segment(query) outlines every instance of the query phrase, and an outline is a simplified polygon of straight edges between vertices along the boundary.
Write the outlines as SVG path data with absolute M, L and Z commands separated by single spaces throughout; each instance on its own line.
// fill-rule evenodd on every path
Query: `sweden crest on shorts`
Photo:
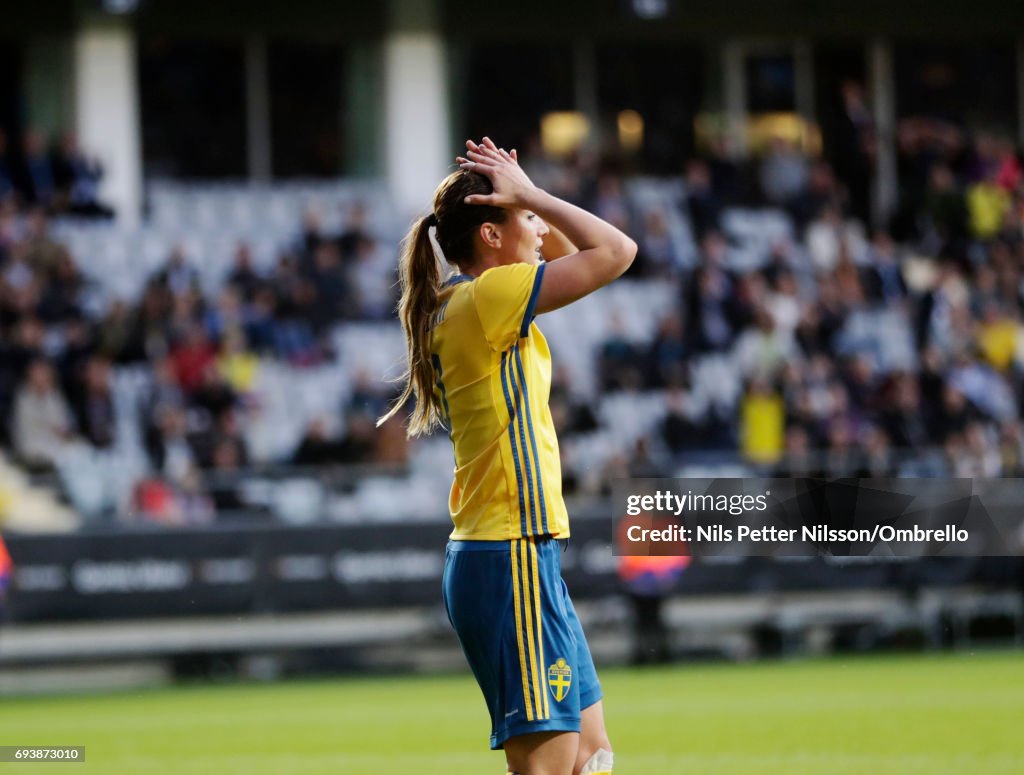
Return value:
M 560 658 L 548 668 L 548 683 L 553 696 L 558 703 L 567 696 L 572 682 L 572 668 L 564 658 Z

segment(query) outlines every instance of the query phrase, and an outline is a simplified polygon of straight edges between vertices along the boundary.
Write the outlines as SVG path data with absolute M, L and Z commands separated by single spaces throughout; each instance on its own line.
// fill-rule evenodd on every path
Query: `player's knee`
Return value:
M 613 763 L 614 759 L 611 744 L 606 735 L 602 735 L 598 740 L 587 741 L 591 744 L 585 749 L 581 746 L 576 766 L 573 771 L 573 775 L 604 775 L 612 772 Z

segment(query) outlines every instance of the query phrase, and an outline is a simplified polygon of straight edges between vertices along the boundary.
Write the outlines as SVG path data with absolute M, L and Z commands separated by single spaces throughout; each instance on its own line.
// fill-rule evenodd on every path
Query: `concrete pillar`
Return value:
M 401 214 L 410 215 L 427 209 L 435 188 L 454 163 L 454 156 L 465 149 L 449 147 L 449 103 L 444 41 L 440 29 L 439 7 L 436 0 L 391 0 L 389 27 L 384 44 L 385 138 L 385 161 L 388 185 Z
M 585 38 L 579 38 L 574 41 L 572 48 L 573 70 L 573 93 L 575 109 L 585 117 L 589 125 L 589 133 L 585 142 L 586 146 L 595 149 L 599 148 L 602 143 L 598 96 L 596 50 L 592 40 Z
M 244 54 L 246 109 L 247 161 L 248 174 L 251 181 L 268 181 L 272 174 L 271 137 L 271 124 L 267 43 L 263 35 L 253 34 L 246 38 Z
M 23 92 L 26 98 L 26 126 L 42 131 L 51 141 L 57 141 L 62 133 L 74 128 L 74 103 L 72 85 L 73 62 L 70 36 L 47 35 L 31 38 L 25 45 L 25 64 L 23 78 Z
M 869 42 L 867 51 L 871 106 L 877 139 L 877 150 L 872 197 L 872 222 L 877 227 L 882 227 L 893 212 L 898 202 L 898 178 L 896 144 L 896 97 L 893 70 L 894 62 L 891 42 L 883 39 L 874 39 Z
M 726 131 L 729 138 L 729 146 L 734 157 L 745 158 L 749 152 L 746 129 L 747 111 L 747 95 L 746 74 L 744 65 L 745 51 L 743 44 L 735 39 L 726 42 L 722 48 L 722 66 L 724 103 L 726 123 Z
M 795 42 L 793 49 L 795 80 L 795 104 L 797 113 L 810 126 L 816 124 L 814 66 L 813 46 L 807 39 L 801 39 Z
M 381 146 L 382 124 L 382 113 L 379 96 L 382 92 L 382 66 L 381 47 L 377 41 L 357 41 L 348 49 L 346 73 L 347 88 L 339 84 L 344 90 L 341 122 L 345 129 L 344 166 L 346 176 L 369 177 L 379 176 L 382 172 Z
M 122 224 L 134 225 L 141 214 L 142 186 L 141 133 L 137 80 L 135 33 L 128 24 L 114 21 L 87 21 L 75 32 L 74 45 L 75 124 L 81 146 L 90 154 L 99 157 L 105 170 L 100 193 L 101 199 L 115 208 Z

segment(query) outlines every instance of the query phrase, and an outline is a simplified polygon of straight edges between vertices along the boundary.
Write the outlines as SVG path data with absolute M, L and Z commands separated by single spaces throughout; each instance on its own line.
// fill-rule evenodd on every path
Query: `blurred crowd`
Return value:
M 687 262 L 669 235 L 663 214 L 633 209 L 613 168 L 582 164 L 560 169 L 551 161 L 536 167 L 568 196 L 635 235 L 641 250 L 631 275 L 664 279 L 679 284 L 678 306 L 661 320 L 651 340 L 638 344 L 613 330 L 599 354 L 599 378 L 603 391 L 666 390 L 667 413 L 657 429 L 614 460 L 601 476 L 670 476 L 689 464 L 737 454 L 748 468 L 779 475 L 879 476 L 1018 476 L 1024 469 L 1024 441 L 1020 421 L 1024 396 L 1024 330 L 1021 326 L 1024 267 L 1024 171 L 1020 150 L 1006 135 L 967 131 L 945 121 L 917 118 L 901 121 L 898 130 L 900 199 L 892 217 L 875 230 L 868 227 L 870 169 L 876 144 L 871 125 L 856 108 L 863 91 L 850 83 L 843 90 L 851 127 L 839 153 L 852 179 L 842 179 L 827 158 L 815 158 L 781 136 L 773 139 L 758 157 L 745 164 L 732 161 L 722 141 L 687 163 L 681 209 L 700 243 L 696 262 Z M 736 269 L 730 262 L 731 245 L 721 219 L 728 208 L 766 206 L 784 209 L 793 224 L 794 238 L 775 242 L 754 269 Z M 727 412 L 690 406 L 691 363 L 707 354 L 725 355 L 743 385 L 738 405 Z M 911 342 L 910 357 L 896 366 L 882 358 L 876 346 L 853 346 L 843 335 L 855 318 L 890 327 L 882 336 Z M 573 417 L 574 411 L 556 410 L 555 417 Z M 572 388 L 555 390 L 556 403 Z
M 152 376 L 138 413 L 151 475 L 137 484 L 133 507 L 152 520 L 179 523 L 206 523 L 218 512 L 248 509 L 233 475 L 251 463 L 243 429 L 262 409 L 255 386 L 263 358 L 272 358 L 300 369 L 332 359 L 330 328 L 340 321 L 389 318 L 394 307 L 395 252 L 382 246 L 366 227 L 366 209 L 358 204 L 349 211 L 341 233 L 327 234 L 311 212 L 270 273 L 255 269 L 248 244 L 238 244 L 228 273 L 217 293 L 204 294 L 195 262 L 179 246 L 171 251 L 161 269 L 149 277 L 139 299 L 114 298 L 96 315 L 88 301 L 92 288 L 66 247 L 51 235 L 51 216 L 46 206 L 11 189 L 0 201 L 0 443 L 29 471 L 44 476 L 55 469 L 68 445 L 83 444 L 103 451 L 117 444 L 119 415 L 114 387 L 115 368 L 143 364 Z M 276 461 L 283 464 L 392 463 L 405 461 L 405 442 L 397 423 L 380 433 L 373 425 L 391 397 L 392 387 L 361 376 L 345 406 L 337 407 L 343 422 L 321 417 L 310 423 L 291 459 Z M 339 425 L 345 429 L 341 438 L 330 435 Z
M 6 129 L 0 126 L 0 201 L 12 199 L 24 205 L 39 208 L 48 213 L 107 218 L 113 216 L 113 211 L 99 199 L 99 188 L 103 175 L 101 164 L 82 150 L 74 133 L 67 132 L 52 141 L 41 131 L 32 127 L 26 130 L 17 144 L 12 142 Z
M 685 165 L 676 213 L 640 208 L 629 197 L 623 165 L 613 157 L 582 153 L 569 160 L 546 158 L 538 147 L 522 156 L 536 182 L 635 235 L 641 251 L 628 276 L 671 283 L 677 302 L 645 343 L 622 335 L 614 319 L 595 356 L 599 393 L 664 391 L 664 415 L 655 427 L 597 471 L 581 470 L 568 454 L 564 462 L 567 492 L 600 487 L 613 476 L 669 475 L 708 459 L 738 460 L 753 470 L 778 475 L 859 475 L 1011 476 L 1024 472 L 1024 435 L 1020 425 L 1024 347 L 1020 321 L 1024 266 L 1024 179 L 1020 151 L 1008 138 L 925 119 L 905 120 L 898 129 L 900 200 L 890 221 L 870 230 L 869 170 L 875 149 L 873 129 L 858 106 L 863 91 L 851 86 L 843 91 L 849 129 L 834 150 L 846 161 L 835 164 L 779 136 L 748 161 L 737 162 L 721 138 Z M 27 133 L 15 158 L 0 131 L 0 441 L 30 471 L 49 472 L 69 441 L 109 449 L 118 437 L 112 370 L 121 365 L 147 363 L 153 377 L 139 414 L 151 474 L 136 487 L 134 509 L 152 520 L 202 524 L 221 512 L 248 508 L 236 484 L 211 488 L 251 462 L 242 429 L 261 410 L 254 389 L 262 358 L 273 358 L 301 369 L 334 358 L 329 330 L 343 320 L 390 320 L 394 310 L 396 247 L 371 232 L 364 207 L 352 207 L 340 232 L 328 234 L 310 212 L 270 272 L 256 270 L 247 244 L 237 244 L 230 271 L 218 291 L 205 294 L 191 256 L 176 248 L 135 299 L 116 299 L 92 315 L 83 300 L 89 289 L 74 256 L 50 233 L 50 218 L 60 213 L 103 214 L 95 193 L 101 170 L 78 154 L 72 137 L 48 154 L 39 135 Z M 366 376 L 339 412 L 343 423 L 317 417 L 284 464 L 403 463 L 408 455 L 400 427 L 374 429 L 393 388 Z M 737 268 L 723 215 L 736 206 L 779 208 L 791 220 L 793 237 L 776 241 L 753 268 Z M 552 413 L 565 443 L 601 429 L 594 401 L 578 394 L 564 369 L 557 369 L 551 396 Z M 736 405 L 693 406 L 691 364 L 711 354 L 726 358 L 741 387 Z M 913 344 L 911 358 L 895 367 L 870 347 L 839 346 L 851 319 L 872 315 Z M 686 219 L 698 248 L 694 260 L 668 228 L 673 215 Z

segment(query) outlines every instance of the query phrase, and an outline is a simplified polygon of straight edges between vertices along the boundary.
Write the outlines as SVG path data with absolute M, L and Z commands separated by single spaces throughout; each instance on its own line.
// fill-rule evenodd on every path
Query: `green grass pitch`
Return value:
M 607 722 L 616 751 L 616 775 L 808 773 L 891 775 L 951 773 L 1024 774 L 1024 656 L 1020 653 L 975 654 L 814 660 L 775 663 L 694 665 L 659 669 L 603 671 Z M 87 760 L 66 772 L 128 773 L 295 774 L 438 775 L 497 775 L 503 772 L 502 754 L 486 751 L 486 712 L 470 674 L 450 676 L 369 678 L 185 687 L 118 694 L 0 700 L 0 745 L 85 745 Z M 0 764 L 0 771 L 40 772 L 30 764 Z

